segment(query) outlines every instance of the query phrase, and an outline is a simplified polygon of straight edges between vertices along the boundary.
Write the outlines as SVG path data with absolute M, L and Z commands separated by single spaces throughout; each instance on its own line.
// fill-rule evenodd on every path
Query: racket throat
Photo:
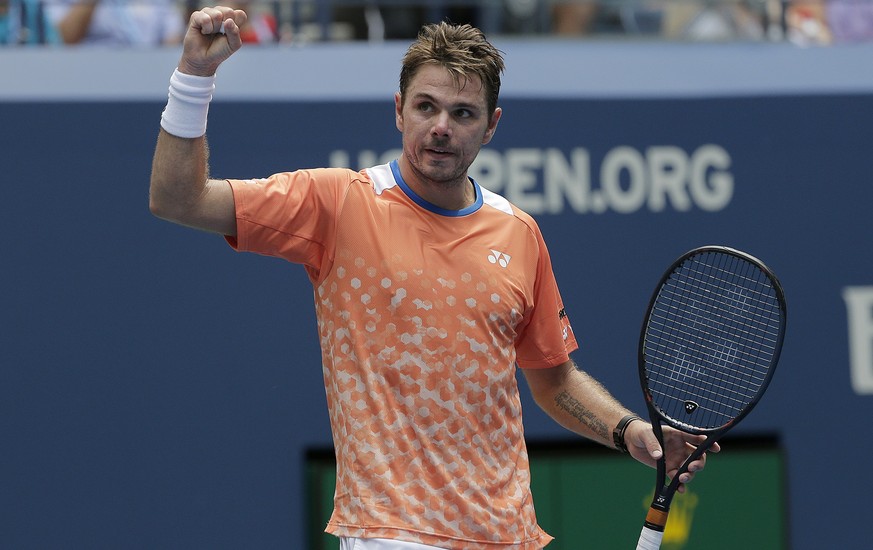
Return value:
M 667 521 L 669 510 L 659 507 L 655 504 L 653 504 L 648 511 L 644 524 L 648 528 L 660 532 L 664 531 Z

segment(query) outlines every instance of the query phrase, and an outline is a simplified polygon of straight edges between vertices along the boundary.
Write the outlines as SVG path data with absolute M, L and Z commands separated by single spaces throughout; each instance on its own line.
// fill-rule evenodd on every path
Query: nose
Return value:
M 442 111 L 434 119 L 432 131 L 432 134 L 437 137 L 449 137 L 451 132 L 450 119 L 449 112 Z

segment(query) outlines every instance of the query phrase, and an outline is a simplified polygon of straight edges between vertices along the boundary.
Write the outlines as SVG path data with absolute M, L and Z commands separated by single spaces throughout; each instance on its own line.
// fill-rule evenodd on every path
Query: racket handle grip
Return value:
M 659 550 L 663 536 L 663 531 L 657 531 L 645 526 L 643 526 L 637 547 L 637 550 Z

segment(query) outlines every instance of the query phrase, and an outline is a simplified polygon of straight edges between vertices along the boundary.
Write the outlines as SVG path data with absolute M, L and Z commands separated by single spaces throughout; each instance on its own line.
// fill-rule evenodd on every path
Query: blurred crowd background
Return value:
M 807 46 L 873 41 L 873 0 L 229 0 L 218 3 L 244 9 L 251 15 L 243 33 L 246 43 L 262 45 L 322 41 L 364 41 L 407 40 L 413 37 L 422 23 L 447 19 L 457 23 L 472 23 L 490 35 L 564 39 L 648 39 L 674 41 L 756 41 L 789 42 Z M 195 0 L 0 0 L 0 44 L 7 46 L 77 46 L 146 47 L 179 45 L 190 13 L 210 3 Z

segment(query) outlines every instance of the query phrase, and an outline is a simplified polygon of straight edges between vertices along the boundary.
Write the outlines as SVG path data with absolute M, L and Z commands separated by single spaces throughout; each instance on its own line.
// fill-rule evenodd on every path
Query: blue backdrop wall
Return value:
M 147 212 L 147 191 L 151 157 L 170 70 L 178 51 L 119 60 L 134 80 L 151 76 L 150 87 L 113 91 L 94 83 L 95 53 L 20 59 L 0 55 L 6 74 L 0 104 L 3 197 L 0 233 L 3 237 L 0 368 L 0 477 L 0 540 L 9 548 L 304 548 L 304 450 L 330 445 L 309 284 L 301 268 L 267 258 L 234 254 L 221 238 L 160 222 Z M 548 241 L 571 321 L 583 347 L 574 358 L 632 408 L 643 409 L 636 376 L 636 340 L 646 302 L 660 272 L 679 254 L 699 244 L 727 244 L 757 254 L 780 275 L 789 301 L 789 330 L 782 361 L 770 391 L 738 431 L 778 435 L 787 453 L 792 548 L 854 548 L 870 538 L 869 515 L 873 475 L 865 458 L 873 453 L 868 420 L 873 412 L 873 255 L 871 251 L 873 87 L 867 75 L 825 86 L 799 69 L 820 75 L 854 59 L 869 60 L 869 52 L 789 52 L 785 79 L 770 81 L 771 68 L 733 62 L 755 59 L 756 51 L 710 49 L 694 62 L 678 52 L 653 80 L 645 48 L 555 45 L 506 46 L 524 62 L 509 67 L 498 135 L 474 167 L 473 177 L 535 215 Z M 287 169 L 335 164 L 364 166 L 395 157 L 400 138 L 393 124 L 392 79 L 385 94 L 361 75 L 344 50 L 251 54 L 222 74 L 209 125 L 212 174 L 221 177 L 256 177 Z M 291 81 L 308 63 L 351 76 L 335 86 L 301 81 L 302 94 L 247 89 L 245 71 Z M 537 440 L 569 437 L 534 406 L 525 393 L 527 436 Z M 558 88 L 539 76 L 544 70 L 530 50 L 563 56 Z M 403 50 L 389 45 L 368 62 L 394 69 Z M 724 71 L 702 88 L 693 71 L 722 60 Z M 273 64 L 278 57 L 300 65 L 278 77 Z M 46 75 L 64 72 L 70 79 L 46 82 Z M 618 78 L 615 62 L 629 69 Z M 232 92 L 221 98 L 222 80 Z

